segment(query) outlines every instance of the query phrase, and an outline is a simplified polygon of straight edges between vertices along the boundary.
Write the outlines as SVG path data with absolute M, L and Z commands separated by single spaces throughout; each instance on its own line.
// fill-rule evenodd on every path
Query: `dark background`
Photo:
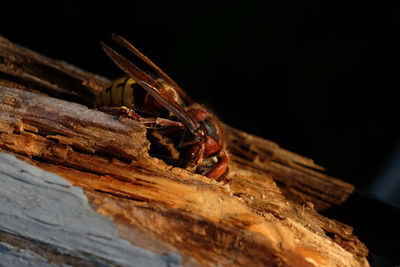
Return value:
M 111 79 L 122 74 L 104 54 L 99 44 L 100 40 L 110 43 L 110 33 L 115 32 L 125 37 L 157 64 L 185 89 L 193 99 L 210 107 L 225 123 L 276 142 L 282 147 L 311 158 L 326 168 L 330 174 L 354 184 L 360 189 L 374 193 L 395 205 L 399 204 L 400 161 L 396 161 L 400 151 L 399 116 L 399 95 L 400 47 L 399 28 L 400 8 L 387 1 L 349 1 L 345 3 L 326 1 L 316 1 L 293 3 L 283 2 L 279 4 L 249 1 L 188 1 L 184 2 L 156 1 L 129 2 L 125 1 L 55 1 L 51 4 L 41 4 L 31 1 L 26 3 L 2 4 L 0 20 L 0 34 L 22 45 L 50 57 L 60 59 Z M 381 183 L 387 176 L 394 180 Z

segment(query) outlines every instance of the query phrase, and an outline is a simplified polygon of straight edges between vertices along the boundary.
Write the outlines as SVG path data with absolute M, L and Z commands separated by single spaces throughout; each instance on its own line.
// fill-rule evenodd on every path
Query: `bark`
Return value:
M 366 258 L 368 250 L 352 233 L 351 227 L 319 215 L 317 211 L 343 202 L 353 192 L 354 186 L 324 174 L 324 169 L 311 160 L 280 148 L 277 144 L 227 126 L 225 130 L 231 157 L 230 185 L 222 185 L 210 179 L 167 164 L 159 159 L 148 156 L 151 145 L 146 136 L 146 129 L 140 124 L 130 119 L 111 116 L 70 101 L 89 104 L 106 85 L 108 80 L 59 61 L 52 60 L 14 44 L 5 39 L 0 39 L 0 85 L 0 117 L 0 149 L 40 168 L 59 175 L 73 184 L 83 189 L 93 209 L 114 220 L 120 236 L 136 245 L 160 253 L 174 251 L 183 257 L 181 264 L 210 266 L 219 265 L 260 266 L 369 266 Z

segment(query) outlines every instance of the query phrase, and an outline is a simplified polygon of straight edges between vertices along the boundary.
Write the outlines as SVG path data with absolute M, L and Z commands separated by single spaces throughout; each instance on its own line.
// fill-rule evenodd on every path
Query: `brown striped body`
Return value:
M 132 78 L 128 77 L 122 77 L 111 83 L 108 87 L 104 89 L 98 97 L 96 103 L 96 107 L 125 107 L 133 110 L 141 115 L 152 116 L 158 116 L 161 112 L 164 113 L 168 111 Z M 183 104 L 182 100 L 174 89 L 170 87 L 164 86 L 160 93 L 166 95 L 178 103 Z M 158 83 L 163 83 L 160 79 Z

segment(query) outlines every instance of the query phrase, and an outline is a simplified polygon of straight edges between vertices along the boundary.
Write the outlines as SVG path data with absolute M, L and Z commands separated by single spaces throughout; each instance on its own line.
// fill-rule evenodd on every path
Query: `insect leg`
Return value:
M 108 114 L 113 115 L 124 116 L 137 120 L 139 120 L 143 118 L 132 109 L 130 109 L 124 106 L 117 107 L 113 107 L 101 106 L 103 107 L 98 107 L 97 109 Z
M 182 130 L 186 127 L 183 123 L 176 121 L 163 118 L 145 118 L 136 113 L 133 109 L 130 109 L 124 106 L 116 107 L 108 107 L 104 106 L 102 107 L 98 107 L 97 109 L 108 114 L 112 115 L 123 116 L 131 118 L 139 122 L 143 123 L 146 127 L 153 128 L 159 127 L 164 128 L 174 127 L 177 130 Z
M 151 128 L 159 127 L 166 128 L 172 127 L 176 127 L 177 130 L 181 130 L 184 129 L 185 125 L 184 124 L 180 122 L 167 119 L 163 118 L 143 118 L 139 119 L 139 121 L 144 123 L 147 126 Z

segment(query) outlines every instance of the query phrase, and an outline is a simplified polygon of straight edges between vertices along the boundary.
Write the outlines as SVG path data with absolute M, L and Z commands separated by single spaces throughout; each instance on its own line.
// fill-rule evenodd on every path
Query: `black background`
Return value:
M 163 69 L 187 91 L 195 100 L 208 106 L 225 122 L 233 126 L 277 142 L 280 146 L 311 158 L 328 169 L 331 174 L 354 184 L 359 188 L 365 188 L 382 169 L 384 163 L 399 137 L 398 122 L 400 48 L 399 29 L 400 7 L 383 2 L 368 3 L 361 1 L 327 3 L 319 2 L 274 4 L 248 1 L 223 1 L 187 3 L 183 2 L 155 1 L 132 2 L 124 1 L 56 1 L 52 4 L 39 4 L 34 1 L 6 3 L 0 15 L 1 34 L 7 38 L 50 57 L 61 59 L 90 71 L 111 78 L 119 77 L 121 73 L 105 55 L 99 44 L 100 40 L 110 42 L 110 33 L 115 32 L 125 37 Z
M 388 1 L 350 1 L 342 3 L 337 1 L 315 1 L 294 3 L 282 2 L 278 4 L 249 1 L 188 1 L 184 2 L 156 1 L 130 2 L 126 1 L 55 1 L 51 4 L 41 4 L 31 1 L 2 4 L 0 20 L 0 34 L 11 40 L 49 57 L 61 59 L 95 73 L 111 78 L 119 77 L 122 73 L 104 54 L 99 44 L 100 40 L 110 43 L 110 33 L 115 32 L 125 37 L 157 64 L 185 89 L 193 99 L 210 107 L 225 122 L 237 128 L 277 142 L 280 146 L 311 158 L 328 169 L 330 174 L 354 184 L 364 190 L 380 172 L 399 138 L 398 121 L 400 47 L 399 30 L 400 8 Z

